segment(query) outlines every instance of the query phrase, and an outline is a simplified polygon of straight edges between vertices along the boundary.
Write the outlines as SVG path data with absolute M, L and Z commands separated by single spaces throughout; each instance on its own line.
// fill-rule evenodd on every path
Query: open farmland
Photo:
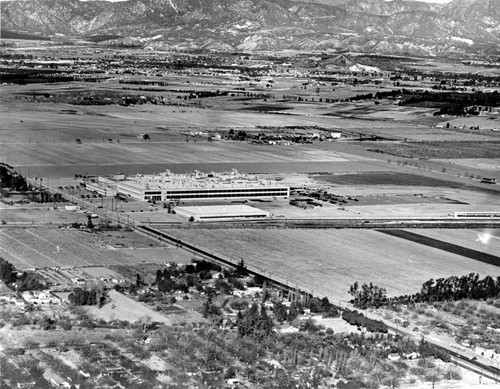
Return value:
M 419 175 L 403 173 L 387 172 L 382 172 L 372 171 L 374 172 L 369 172 L 350 174 L 323 175 L 312 177 L 315 179 L 337 185 L 390 185 L 407 186 L 448 187 L 460 187 L 463 186 L 457 183 Z
M 75 230 L 50 228 L 44 229 L 34 228 L 32 229 L 0 229 L 0 256 L 13 264 L 16 268 L 23 269 L 31 268 L 58 267 L 64 268 L 75 267 L 121 265 L 136 265 L 140 263 L 154 263 L 163 264 L 170 261 L 189 261 L 190 255 L 174 247 L 128 248 L 118 248 L 111 246 L 101 238 L 94 234 Z M 138 236 L 136 241 L 141 241 L 144 237 Z
M 453 244 L 455 245 L 464 246 L 470 249 L 494 255 L 500 255 L 500 230 L 490 229 L 479 230 L 443 229 L 410 229 L 407 231 L 426 237 Z M 500 270 L 498 272 L 500 275 Z
M 353 282 L 372 282 L 387 289 L 389 296 L 417 292 L 423 282 L 429 279 L 476 272 L 482 275 L 497 275 L 500 268 L 440 250 L 386 235 L 374 230 L 235 230 L 200 230 L 168 230 L 169 234 L 236 261 L 243 258 L 249 267 L 294 286 L 298 286 L 321 296 L 327 296 L 337 303 L 351 299 L 347 292 Z

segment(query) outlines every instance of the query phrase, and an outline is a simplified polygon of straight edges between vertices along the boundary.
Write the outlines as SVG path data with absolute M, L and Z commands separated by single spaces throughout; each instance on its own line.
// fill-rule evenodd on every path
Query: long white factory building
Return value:
M 197 171 L 187 174 L 174 174 L 169 171 L 153 175 L 146 175 L 138 174 L 134 176 L 128 176 L 121 180 L 117 181 L 116 189 L 118 193 L 138 200 L 149 201 L 206 200 L 216 199 L 287 198 L 290 194 L 290 186 L 283 185 L 276 181 L 259 179 L 255 176 L 241 174 L 234 168 L 231 172 L 215 173 L 204 173 Z

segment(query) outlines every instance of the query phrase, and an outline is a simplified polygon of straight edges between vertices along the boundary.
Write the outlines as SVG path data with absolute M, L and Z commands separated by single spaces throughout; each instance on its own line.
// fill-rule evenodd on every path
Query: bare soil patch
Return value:
M 144 304 L 138 302 L 124 295 L 113 290 L 109 290 L 108 294 L 110 301 L 100 308 L 93 306 L 84 307 L 87 312 L 97 319 L 103 319 L 107 321 L 118 320 L 125 320 L 131 322 L 135 322 L 149 317 L 154 322 L 164 323 L 170 325 L 180 322 L 189 322 L 193 320 L 199 319 L 198 314 L 184 312 L 181 314 L 169 315 L 167 316 L 155 311 Z

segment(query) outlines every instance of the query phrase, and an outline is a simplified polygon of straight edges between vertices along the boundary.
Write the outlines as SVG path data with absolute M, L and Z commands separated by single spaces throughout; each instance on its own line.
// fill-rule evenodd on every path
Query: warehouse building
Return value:
M 229 205 L 225 206 L 204 206 L 182 207 L 176 207 L 176 213 L 190 219 L 191 217 L 196 221 L 224 220 L 245 219 L 266 218 L 270 216 L 270 213 L 251 206 L 243 205 Z
M 169 171 L 155 175 L 141 175 L 129 176 L 118 182 L 117 187 L 118 193 L 138 200 L 149 201 L 209 200 L 218 199 L 289 198 L 290 188 L 275 181 L 269 180 L 261 180 L 254 176 L 239 173 L 234 169 L 229 172 L 219 173 L 203 173 L 198 171 L 188 174 L 174 174 Z

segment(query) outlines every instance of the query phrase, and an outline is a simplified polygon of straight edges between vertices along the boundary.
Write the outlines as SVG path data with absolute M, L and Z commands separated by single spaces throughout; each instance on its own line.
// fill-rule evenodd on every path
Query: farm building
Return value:
M 177 207 L 176 210 L 177 214 L 190 218 L 193 217 L 194 221 L 211 220 L 230 220 L 235 219 L 258 218 L 265 218 L 270 216 L 269 212 L 245 205 L 229 205 L 227 206 L 207 206 L 185 207 Z
M 225 199 L 270 198 L 289 198 L 290 188 L 275 181 L 267 180 L 261 180 L 256 177 L 238 173 L 235 168 L 229 172 L 217 173 L 204 173 L 197 171 L 187 174 L 174 174 L 169 171 L 156 175 L 144 175 L 140 174 L 128 177 L 124 180 L 117 183 L 117 192 L 139 200 L 148 201 L 202 200 Z

